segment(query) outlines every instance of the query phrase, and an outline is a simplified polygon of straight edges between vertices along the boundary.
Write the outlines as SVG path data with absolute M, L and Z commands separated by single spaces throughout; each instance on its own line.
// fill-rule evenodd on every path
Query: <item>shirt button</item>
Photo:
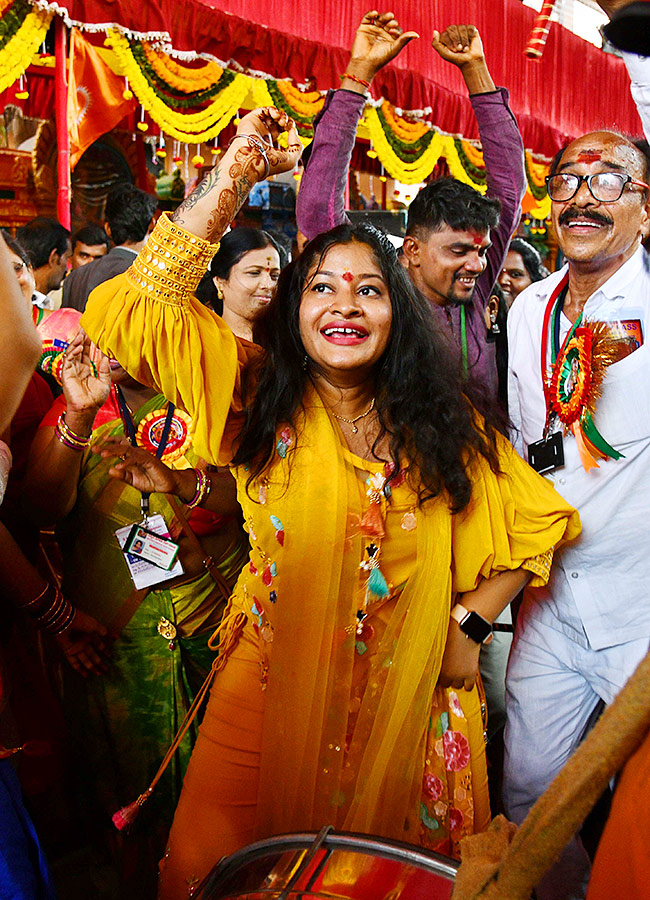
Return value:
M 572 572 L 571 575 L 572 578 L 576 579 L 579 577 L 579 573 L 577 572 Z
M 559 480 L 559 484 L 564 485 L 566 484 L 566 479 L 564 478 L 560 478 Z

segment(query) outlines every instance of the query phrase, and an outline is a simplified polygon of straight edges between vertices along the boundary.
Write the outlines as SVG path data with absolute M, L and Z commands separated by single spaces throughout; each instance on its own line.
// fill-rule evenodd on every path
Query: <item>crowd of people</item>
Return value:
M 173 214 L 158 213 L 156 198 L 129 184 L 117 184 L 107 198 L 104 225 L 87 224 L 74 234 L 43 216 L 0 239 L 3 316 L 10 338 L 0 359 L 0 577 L 5 625 L 0 653 L 0 898 L 55 898 L 56 888 L 43 848 L 72 868 L 70 848 L 83 847 L 102 876 L 84 896 L 174 900 L 191 897 L 219 859 L 271 835 L 333 828 L 406 842 L 459 859 L 463 838 L 484 831 L 497 810 L 519 825 L 645 656 L 650 644 L 650 609 L 645 592 L 650 557 L 643 528 L 650 447 L 650 385 L 645 333 L 650 317 L 650 159 L 642 143 L 605 130 L 581 136 L 560 149 L 546 181 L 561 263 L 550 273 L 536 248 L 518 235 L 525 182 L 523 145 L 506 89 L 494 85 L 477 28 L 464 24 L 433 33 L 433 51 L 463 76 L 477 122 L 486 165 L 487 195 L 450 177 L 433 180 L 412 200 L 400 251 L 376 226 L 349 222 L 343 199 L 359 120 L 372 78 L 419 35 L 402 31 L 392 13 L 374 10 L 360 21 L 340 88 L 327 94 L 304 165 L 296 212 L 304 244 L 290 262 L 274 234 L 236 224 L 237 215 L 253 186 L 296 167 L 303 151 L 293 120 L 273 107 L 244 115 L 227 150 Z M 612 893 L 612 861 L 622 857 L 622 828 L 611 826 L 594 865 L 578 833 L 536 887 L 537 900 L 645 896 L 646 842 L 631 841 L 624 891 Z M 645 134 L 650 133 L 650 60 L 625 54 Z M 622 780 L 628 802 L 647 785 L 645 753 Z M 626 816 L 615 793 L 613 823 Z M 625 3 L 601 2 L 608 13 Z

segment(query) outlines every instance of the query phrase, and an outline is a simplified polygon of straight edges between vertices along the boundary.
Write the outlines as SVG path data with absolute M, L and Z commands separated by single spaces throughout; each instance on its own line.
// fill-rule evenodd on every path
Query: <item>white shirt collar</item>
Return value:
M 640 246 L 633 256 L 615 271 L 606 282 L 602 285 L 590 296 L 589 301 L 601 293 L 606 299 L 614 300 L 626 295 L 630 284 L 635 281 L 646 268 L 645 256 L 647 252 Z M 566 263 L 562 268 L 536 284 L 538 286 L 537 295 L 539 299 L 548 298 L 554 289 L 564 277 L 569 267 Z

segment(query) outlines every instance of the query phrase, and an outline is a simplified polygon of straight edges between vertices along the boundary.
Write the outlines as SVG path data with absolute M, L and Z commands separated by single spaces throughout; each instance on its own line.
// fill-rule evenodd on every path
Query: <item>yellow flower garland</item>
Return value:
M 365 110 L 364 119 L 374 146 L 377 152 L 379 159 L 390 176 L 404 184 L 414 184 L 422 182 L 432 171 L 443 152 L 445 139 L 443 135 L 436 131 L 428 147 L 417 160 L 412 163 L 406 163 L 397 156 L 390 145 L 383 129 L 376 109 L 370 107 Z
M 485 194 L 487 190 L 487 184 L 477 184 L 465 170 L 462 164 L 459 156 L 452 136 L 446 134 L 445 139 L 445 150 L 444 155 L 451 175 L 458 180 L 473 187 L 481 194 Z
M 416 122 L 412 122 L 396 114 L 393 106 L 385 99 L 381 106 L 382 112 L 388 124 L 398 137 L 407 142 L 415 142 L 427 133 L 431 129 L 427 123 Z
M 113 48 L 116 61 L 114 70 L 127 76 L 139 101 L 165 133 L 186 143 L 200 143 L 216 137 L 233 117 L 250 92 L 254 106 L 273 106 L 273 101 L 265 79 L 237 74 L 230 85 L 206 108 L 196 113 L 184 113 L 171 109 L 154 92 L 133 56 L 129 42 L 116 29 L 108 31 L 106 43 Z M 376 108 L 367 107 L 362 122 L 365 126 L 376 150 L 379 159 L 388 174 L 404 184 L 418 184 L 428 177 L 441 157 L 446 159 L 451 175 L 482 193 L 486 192 L 486 184 L 476 184 L 463 167 L 452 136 L 440 133 L 425 122 L 411 121 L 399 115 L 388 101 L 383 100 L 381 109 L 386 125 L 382 125 Z M 171 86 L 186 93 L 210 86 L 222 77 L 224 70 L 215 63 L 208 63 L 199 69 L 185 68 L 163 53 L 143 43 L 144 51 L 155 72 Z M 302 92 L 289 79 L 274 82 L 288 105 L 305 118 L 315 118 L 325 99 L 318 91 Z M 429 145 L 417 159 L 409 163 L 403 161 L 394 151 L 384 130 L 386 126 L 402 143 L 413 144 L 433 129 L 433 136 Z M 538 203 L 528 191 L 524 204 L 527 214 L 537 219 L 544 219 L 550 214 L 550 202 L 547 197 Z M 526 151 L 527 166 L 533 185 L 543 186 L 548 164 L 538 162 Z M 471 164 L 480 168 L 484 167 L 483 153 L 475 144 L 463 139 L 462 148 Z M 36 47 L 42 40 L 43 24 L 33 38 Z M 19 33 L 22 39 L 30 34 L 23 25 Z M 0 78 L 3 72 L 2 64 L 6 54 L 0 54 Z M 8 0 L 0 0 L 0 9 L 8 7 Z M 311 140 L 301 136 L 301 141 L 306 147 Z M 32 13 L 28 18 L 32 19 L 40 13 Z M 22 72 L 18 70 L 12 81 Z
M 314 118 L 322 108 L 324 101 L 324 97 L 317 91 L 305 92 L 301 92 L 290 80 L 276 80 L 276 86 L 290 107 L 302 116 Z
M 0 53 L 0 92 L 4 91 L 14 83 L 26 70 L 36 52 L 45 39 L 53 13 L 49 11 L 35 9 L 27 15 L 16 33 L 7 43 Z M 8 4 L 4 7 L 3 12 L 7 9 Z
M 167 134 L 186 143 L 199 143 L 210 140 L 219 134 L 238 110 L 250 89 L 250 79 L 243 75 L 236 75 L 233 80 L 208 107 L 196 113 L 182 113 L 171 109 L 156 95 L 133 57 L 128 41 L 114 28 L 108 32 L 106 41 L 115 53 L 122 74 L 127 75 L 131 87 L 137 98 L 161 129 Z
M 532 181 L 538 187 L 544 186 L 545 182 L 545 176 L 548 175 L 549 169 L 549 163 L 539 163 L 534 160 L 532 155 L 529 151 L 525 151 L 527 167 Z
M 266 79 L 253 78 L 249 78 L 251 95 L 254 108 L 270 106 L 275 106 L 268 89 Z M 310 144 L 312 139 L 299 135 L 299 138 L 304 148 Z M 283 134 L 280 138 L 284 138 Z
M 527 214 L 528 215 L 533 218 L 541 221 L 549 218 L 551 211 L 551 202 L 548 196 L 540 201 L 535 201 L 533 197 L 532 202 L 538 204 L 528 209 Z M 527 196 L 532 196 L 528 191 Z
M 161 51 L 153 49 L 150 44 L 143 42 L 142 47 L 148 61 L 158 76 L 173 88 L 184 93 L 189 93 L 209 88 L 218 82 L 223 75 L 224 69 L 214 62 L 208 61 L 199 68 L 190 68 L 179 64 L 169 56 Z
M 485 166 L 484 158 L 482 150 L 481 150 L 468 140 L 462 139 L 461 142 L 462 148 L 470 162 L 475 166 L 483 169 Z
M 252 98 L 255 108 L 261 107 L 272 106 L 274 105 L 267 86 L 265 79 L 251 79 L 251 83 L 250 85 Z

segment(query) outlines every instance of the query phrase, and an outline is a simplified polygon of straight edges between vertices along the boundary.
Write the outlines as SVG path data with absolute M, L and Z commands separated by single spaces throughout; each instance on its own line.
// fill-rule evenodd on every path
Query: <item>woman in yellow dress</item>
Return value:
M 489 623 L 530 578 L 541 585 L 547 578 L 554 547 L 580 532 L 578 514 L 517 456 L 506 439 L 478 417 L 463 394 L 460 377 L 443 350 L 426 303 L 416 295 L 385 237 L 373 228 L 342 226 L 316 238 L 284 273 L 264 321 L 264 349 L 239 339 L 191 296 L 224 231 L 255 182 L 294 166 L 301 150 L 292 121 L 275 109 L 247 114 L 218 166 L 170 219 L 164 215 L 130 271 L 94 291 L 82 323 L 92 338 L 140 381 L 154 385 L 195 419 L 195 447 L 208 460 L 232 466 L 251 544 L 250 560 L 236 584 L 221 631 L 216 675 L 161 867 L 161 898 L 188 897 L 218 859 L 254 840 L 283 832 L 315 830 L 326 824 L 453 852 L 460 836 L 485 828 L 489 820 L 481 706 L 475 682 L 481 638 L 489 637 Z M 127 457 L 112 470 L 117 477 L 138 478 L 126 444 L 109 443 L 102 452 Z M 457 601 L 469 612 L 471 638 L 450 614 Z M 288 150 L 273 143 L 282 129 L 288 131 Z

